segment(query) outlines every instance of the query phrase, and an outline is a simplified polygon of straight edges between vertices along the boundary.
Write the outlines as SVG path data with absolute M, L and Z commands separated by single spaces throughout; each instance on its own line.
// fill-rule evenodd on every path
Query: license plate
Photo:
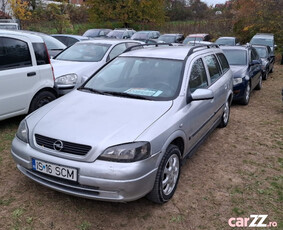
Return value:
M 73 181 L 77 181 L 77 169 L 72 168 L 68 167 L 45 162 L 40 160 L 32 159 L 32 166 L 33 170 L 46 174 L 61 178 Z

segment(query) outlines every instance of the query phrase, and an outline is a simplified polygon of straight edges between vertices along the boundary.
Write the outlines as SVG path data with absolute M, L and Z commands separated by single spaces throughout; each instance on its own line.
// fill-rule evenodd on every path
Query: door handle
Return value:
M 29 77 L 37 75 L 36 74 L 36 72 L 31 72 L 27 73 L 28 78 Z

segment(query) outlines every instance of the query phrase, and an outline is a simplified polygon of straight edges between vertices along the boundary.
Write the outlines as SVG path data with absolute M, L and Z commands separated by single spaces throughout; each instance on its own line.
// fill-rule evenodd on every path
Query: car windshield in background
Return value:
M 72 46 L 61 53 L 54 59 L 59 60 L 70 61 L 87 62 L 97 62 L 101 60 L 111 45 L 107 44 L 103 44 L 97 43 L 96 44 L 92 43 L 77 43 Z
M 90 29 L 92 30 L 88 30 L 82 35 L 84 36 L 91 37 L 95 37 L 99 35 L 100 30 L 98 29 Z
M 232 39 L 217 39 L 217 41 L 215 43 L 219 45 L 231 45 L 231 46 L 235 45 L 234 40 Z
M 122 31 L 114 31 L 114 30 L 110 32 L 105 36 L 109 37 L 118 38 L 118 39 L 122 39 L 123 37 L 124 32 Z
M 131 40 L 132 39 L 148 39 L 148 37 L 149 33 L 144 32 L 146 33 L 138 33 L 140 32 L 136 33 L 132 36 Z
M 88 81 L 84 87 L 80 90 L 88 90 L 91 92 L 97 92 L 109 95 L 126 97 L 133 98 L 131 97 L 152 100 L 172 100 L 177 96 L 181 79 L 181 75 L 183 63 L 182 61 L 174 60 L 151 58 L 123 57 L 119 57 L 107 65 Z
M 203 41 L 203 38 L 201 37 L 188 37 L 182 42 L 185 44 L 187 44 L 192 41 Z
M 247 65 L 247 52 L 244 50 L 225 50 L 227 49 L 223 50 L 223 51 L 230 65 Z
M 271 47 L 273 47 L 273 40 L 271 39 L 257 38 L 253 38 L 250 43 L 254 45 L 263 45 L 267 46 L 267 45 Z
M 63 43 L 56 39 L 50 36 L 46 35 L 38 35 L 41 36 L 44 41 L 46 44 L 48 50 L 62 50 L 66 48 L 66 47 Z
M 267 49 L 264 47 L 254 47 L 258 53 L 261 59 L 262 58 L 266 58 L 268 56 Z
M 5 25 L 1 24 L 3 25 L 0 25 L 0 29 L 14 30 L 17 30 L 19 28 L 15 25 L 8 25 L 10 24 Z
M 174 43 L 175 41 L 175 36 L 163 36 L 163 35 L 159 37 L 158 40 L 163 41 L 166 43 Z

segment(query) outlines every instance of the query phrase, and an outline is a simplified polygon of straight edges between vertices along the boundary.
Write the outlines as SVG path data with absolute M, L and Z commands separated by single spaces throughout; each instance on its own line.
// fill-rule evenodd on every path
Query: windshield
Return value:
M 235 45 L 235 40 L 234 39 L 230 39 L 221 38 L 217 39 L 215 43 L 219 45 L 231 45 L 231 46 Z
M 120 39 L 124 38 L 123 37 L 124 32 L 122 31 L 114 31 L 114 30 L 110 32 L 105 36 L 110 37 L 112 37 Z
M 149 33 L 145 32 L 138 32 L 134 34 L 131 38 L 132 39 L 148 39 Z
M 71 61 L 88 62 L 96 62 L 101 61 L 107 51 L 111 45 L 110 44 L 92 43 L 77 43 L 65 50 L 56 57 L 54 58 L 57 60 Z
M 264 47 L 254 47 L 258 53 L 261 59 L 262 58 L 267 58 L 268 56 L 267 49 Z
M 172 100 L 178 94 L 181 77 L 183 62 L 178 60 L 174 60 L 151 58 L 123 57 L 118 57 L 103 68 L 87 82 L 83 89 L 87 89 L 92 91 L 101 92 L 112 95 L 122 95 L 125 97 L 142 97 L 143 99 L 158 100 Z
M 187 44 L 192 41 L 203 41 L 203 38 L 201 37 L 186 37 L 186 38 L 183 42 L 183 44 Z
M 268 44 L 268 46 L 273 47 L 273 41 L 272 39 L 264 38 L 253 38 L 250 43 L 254 45 L 263 45 L 267 46 Z
M 244 50 L 225 50 L 227 49 L 223 50 L 223 51 L 228 61 L 229 65 L 247 65 L 247 52 Z
M 48 50 L 64 50 L 66 47 L 63 43 L 56 39 L 52 37 L 47 35 L 37 34 L 35 35 L 39 35 L 43 39 L 46 44 Z
M 99 35 L 100 30 L 98 29 L 89 29 L 91 30 L 87 30 L 83 35 L 84 36 L 91 37 L 95 37 Z
M 163 35 L 159 37 L 158 40 L 163 41 L 166 43 L 172 43 L 176 42 L 175 36 L 173 36 Z

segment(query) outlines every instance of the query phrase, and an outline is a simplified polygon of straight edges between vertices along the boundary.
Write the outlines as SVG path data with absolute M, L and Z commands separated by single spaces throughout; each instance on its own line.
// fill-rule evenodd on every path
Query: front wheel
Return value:
M 50 102 L 56 99 L 56 97 L 52 92 L 48 91 L 42 91 L 35 95 L 30 105 L 29 113 L 30 113 L 41 107 Z
M 239 102 L 244 105 L 248 105 L 250 99 L 250 95 L 251 91 L 250 82 L 248 82 L 245 90 L 243 99 Z
M 261 90 L 262 86 L 262 74 L 259 79 L 259 81 L 255 88 L 257 90 Z
M 178 147 L 174 145 L 171 144 L 167 149 L 165 154 L 162 159 L 158 169 L 153 189 L 147 196 L 148 199 L 156 203 L 157 203 L 161 204 L 166 202 L 171 199 L 174 194 L 175 191 L 178 183 L 180 172 L 181 165 L 180 162 L 181 153 Z
M 224 106 L 224 110 L 221 118 L 221 121 L 218 127 L 221 128 L 223 128 L 227 126 L 229 121 L 230 115 L 230 105 L 229 100 L 227 100 Z

